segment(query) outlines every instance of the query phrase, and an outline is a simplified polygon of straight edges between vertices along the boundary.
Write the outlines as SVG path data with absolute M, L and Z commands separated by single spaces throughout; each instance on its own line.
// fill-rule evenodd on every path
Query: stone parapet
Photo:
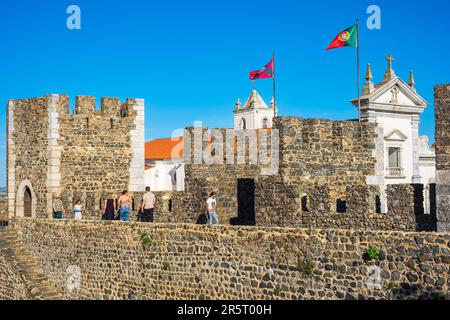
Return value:
M 437 184 L 436 188 L 437 220 L 437 229 L 440 231 L 450 231 L 450 84 L 440 85 L 435 87 L 435 120 L 436 129 L 435 133 L 436 137 L 436 180 Z
M 236 227 L 222 226 L 211 228 L 193 225 L 123 223 L 119 222 L 59 221 L 28 219 L 18 219 L 11 223 L 25 246 L 33 253 L 48 277 L 68 299 L 185 299 L 189 300 L 206 299 L 263 300 L 284 299 L 425 299 L 448 298 L 450 263 L 450 235 L 446 233 L 420 233 L 363 231 L 328 229 L 293 229 L 254 227 Z M 79 267 L 81 279 L 80 285 L 70 292 L 67 287 L 68 270 Z M 367 253 L 369 247 L 381 254 L 371 260 Z

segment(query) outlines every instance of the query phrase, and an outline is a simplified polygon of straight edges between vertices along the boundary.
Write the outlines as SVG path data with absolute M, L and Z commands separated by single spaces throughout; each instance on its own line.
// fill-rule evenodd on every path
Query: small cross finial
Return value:
M 385 74 L 385 80 L 388 81 L 394 79 L 396 76 L 394 71 L 392 67 L 392 63 L 394 60 L 394 58 L 389 54 L 386 59 L 388 60 L 388 68 Z
M 387 59 L 389 63 L 389 67 L 392 68 L 392 62 L 394 61 L 394 57 L 393 59 L 392 55 L 388 55 Z

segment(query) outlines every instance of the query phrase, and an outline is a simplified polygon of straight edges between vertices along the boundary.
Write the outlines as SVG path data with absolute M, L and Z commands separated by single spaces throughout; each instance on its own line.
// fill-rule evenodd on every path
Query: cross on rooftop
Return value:
M 394 57 L 393 59 L 392 55 L 388 55 L 387 59 L 389 63 L 389 68 L 392 68 L 392 62 L 394 61 Z

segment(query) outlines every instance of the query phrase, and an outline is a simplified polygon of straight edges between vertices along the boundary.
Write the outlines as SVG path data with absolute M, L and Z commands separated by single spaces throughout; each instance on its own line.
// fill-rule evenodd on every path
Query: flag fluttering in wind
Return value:
M 339 33 L 337 36 L 326 49 L 327 50 L 336 49 L 334 48 L 351 47 L 356 48 L 357 68 L 357 79 L 358 101 L 358 118 L 361 123 L 361 100 L 360 93 L 361 95 L 360 72 L 360 55 L 359 32 L 359 21 L 357 20 L 355 25 L 352 26 Z
M 357 48 L 358 46 L 357 25 L 354 25 L 339 33 L 338 35 L 327 48 L 326 50 L 330 50 L 332 49 L 346 47 L 350 47 Z
M 269 79 L 274 77 L 274 60 L 272 57 L 272 59 L 265 67 L 261 69 L 256 71 L 250 72 L 250 80 L 265 79 Z

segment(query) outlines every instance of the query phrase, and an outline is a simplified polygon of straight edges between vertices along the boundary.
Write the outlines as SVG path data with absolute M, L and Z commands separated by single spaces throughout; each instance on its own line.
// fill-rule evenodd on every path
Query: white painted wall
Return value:
M 266 118 L 268 121 L 268 128 L 272 128 L 273 125 L 274 111 L 273 109 L 261 110 L 247 109 L 249 110 L 241 111 L 235 113 L 234 118 L 234 130 L 242 130 L 241 123 L 242 119 L 245 119 L 247 124 L 246 129 L 250 130 L 259 129 L 263 129 L 263 120 Z
M 136 114 L 135 123 L 135 129 L 131 130 L 130 133 L 132 145 L 132 153 L 133 155 L 130 166 L 130 179 L 129 186 L 128 190 L 134 192 L 143 192 L 144 188 L 145 174 L 145 109 L 145 103 L 143 99 L 135 99 L 135 103 L 132 107 Z
M 163 160 L 147 161 L 147 166 L 151 166 L 154 167 L 145 171 L 145 186 L 150 186 L 152 191 L 184 191 L 184 179 L 185 177 L 184 164 L 180 164 L 180 159 L 176 159 L 175 161 L 169 160 Z
M 414 160 L 412 148 L 413 136 L 412 124 L 411 123 L 412 119 L 411 116 L 406 116 L 402 118 L 398 116 L 394 117 L 391 115 L 387 115 L 377 114 L 377 120 L 378 126 L 383 128 L 385 137 L 397 129 L 406 136 L 406 140 L 402 141 L 398 140 L 388 140 L 384 139 L 384 149 L 383 147 L 385 168 L 386 170 L 389 165 L 388 147 L 401 147 L 401 162 L 403 170 L 403 174 L 404 178 L 401 179 L 397 178 L 388 177 L 385 171 L 386 180 L 386 184 L 401 184 L 412 183 L 413 169 L 413 163 L 419 159 Z

